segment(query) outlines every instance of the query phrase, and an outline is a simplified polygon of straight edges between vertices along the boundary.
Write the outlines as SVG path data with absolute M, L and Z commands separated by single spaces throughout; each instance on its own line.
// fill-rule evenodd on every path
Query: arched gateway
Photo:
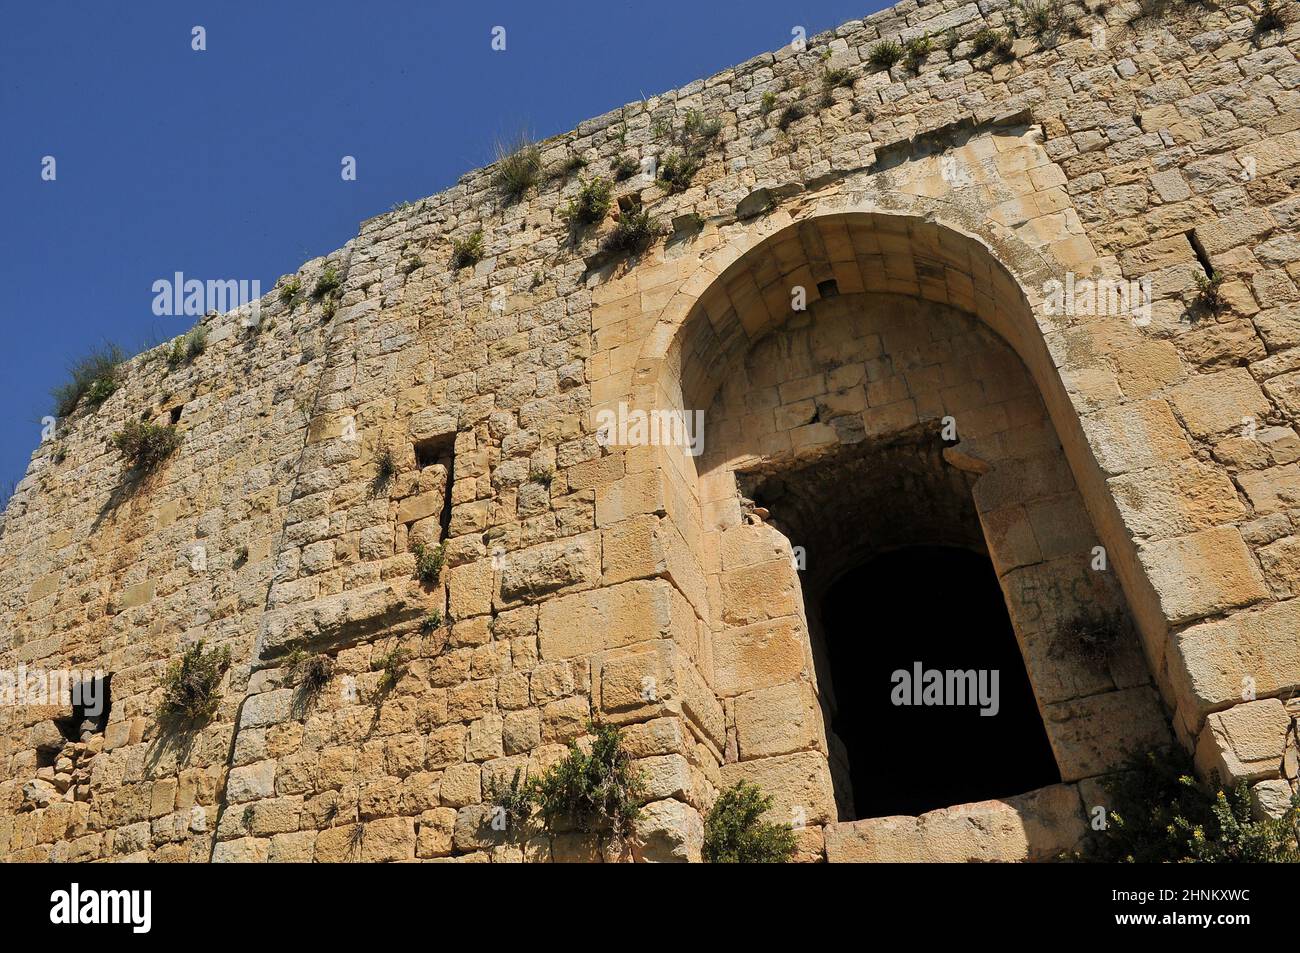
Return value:
M 693 444 L 626 447 L 626 481 L 599 492 L 613 506 L 648 493 L 699 564 L 670 575 L 698 618 L 698 642 L 678 647 L 722 708 L 724 728 L 712 739 L 723 780 L 752 779 L 778 795 L 777 815 L 827 828 L 832 859 L 947 859 L 1050 857 L 1074 845 L 1099 794 L 1094 779 L 1171 736 L 1152 670 L 1160 671 L 1163 633 L 1134 546 L 1121 531 L 1105 475 L 1095 461 L 1066 382 L 1086 369 L 1052 359 L 1048 344 L 1070 318 L 1050 315 L 1035 290 L 1068 268 L 985 223 L 969 233 L 944 221 L 962 209 L 904 194 L 845 196 L 728 232 L 721 250 L 699 264 L 658 312 L 620 395 L 595 408 L 599 420 L 637 411 L 703 424 Z M 927 614 L 869 586 L 888 571 L 890 555 L 931 576 L 912 593 L 959 602 L 934 631 L 917 630 Z M 981 719 L 978 680 L 998 670 L 1007 705 Z M 1005 654 L 1006 619 L 978 593 L 994 579 L 991 562 L 1021 658 Z M 968 562 L 917 558 L 936 546 L 978 555 Z M 923 791 L 914 808 L 863 786 Z M 952 748 L 989 747 L 973 766 Z M 892 816 L 868 816 L 874 803 L 893 804 Z M 859 602 L 843 590 L 856 571 Z M 981 803 L 958 803 L 973 790 Z

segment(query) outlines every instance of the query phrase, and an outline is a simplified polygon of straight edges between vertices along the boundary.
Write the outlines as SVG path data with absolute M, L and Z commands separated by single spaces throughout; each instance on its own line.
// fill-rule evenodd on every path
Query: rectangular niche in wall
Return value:
M 416 483 L 411 495 L 399 502 L 398 523 L 405 528 L 408 540 L 434 545 L 446 538 L 450 525 L 454 471 L 454 454 L 456 433 L 452 432 L 416 441 L 413 448 L 418 473 Z

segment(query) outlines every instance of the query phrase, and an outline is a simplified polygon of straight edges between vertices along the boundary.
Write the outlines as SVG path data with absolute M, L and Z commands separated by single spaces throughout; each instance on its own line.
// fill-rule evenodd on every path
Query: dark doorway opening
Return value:
M 821 605 L 821 629 L 836 703 L 831 728 L 844 745 L 851 779 L 856 818 L 916 814 L 961 803 L 1014 796 L 1061 780 L 991 562 L 986 556 L 956 547 L 917 546 L 883 552 L 839 577 L 827 591 Z M 893 676 L 900 671 L 914 675 L 918 661 L 923 671 L 998 672 L 996 715 L 983 716 L 978 697 L 958 706 L 950 690 L 943 696 L 949 704 L 894 704 L 909 682 Z

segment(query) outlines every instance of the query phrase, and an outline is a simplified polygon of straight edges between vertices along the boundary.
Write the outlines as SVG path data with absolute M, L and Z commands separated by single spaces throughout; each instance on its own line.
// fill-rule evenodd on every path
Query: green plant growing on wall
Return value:
M 587 160 L 575 154 L 569 156 L 559 168 L 558 172 L 558 176 L 562 178 L 567 178 L 579 172 L 588 165 Z
M 637 203 L 630 203 L 629 207 L 620 207 L 614 228 L 606 239 L 605 246 L 607 251 L 617 254 L 634 254 L 643 251 L 662 231 L 662 225 Z
M 285 670 L 306 696 L 316 695 L 327 684 L 333 672 L 333 662 L 328 656 L 321 654 L 310 654 L 299 648 L 285 657 Z
M 282 283 L 279 289 L 279 298 L 282 303 L 289 306 L 301 291 L 301 279 L 296 275 L 289 278 Z
M 777 127 L 784 131 L 791 125 L 807 115 L 806 109 L 800 101 L 796 101 L 787 105 L 778 116 Z
M 832 69 L 827 69 L 822 76 L 822 82 L 825 90 L 830 91 L 836 88 L 852 88 L 854 81 L 851 71 L 847 68 L 839 67 Z
M 371 661 L 371 671 L 382 673 L 376 687 L 380 695 L 387 694 L 397 685 L 405 671 L 407 660 L 405 654 L 398 646 Z
M 694 177 L 702 167 L 709 148 L 721 133 L 722 123 L 715 118 L 708 118 L 696 110 L 689 110 L 685 118 L 680 133 L 673 138 L 678 149 L 666 154 L 659 162 L 659 182 L 669 194 L 677 194 L 686 190 Z
M 994 57 L 997 62 L 1010 62 L 1016 58 L 1013 39 L 1004 32 L 994 48 Z
M 934 44 L 929 34 L 928 33 L 915 37 L 904 43 L 905 51 L 903 61 L 904 67 L 914 73 L 919 72 L 920 66 L 934 49 Z
M 391 448 L 385 445 L 378 452 L 375 459 L 375 471 L 372 486 L 376 493 L 386 488 L 387 486 L 397 474 L 397 464 Z
M 945 32 L 944 41 L 944 48 L 946 52 L 952 55 L 961 41 L 960 35 L 956 28 L 952 27 Z
M 518 201 L 539 180 L 541 169 L 541 150 L 525 133 L 521 133 L 512 139 L 498 142 L 496 146 L 497 167 L 492 181 L 510 201 Z
M 761 816 L 772 807 L 773 799 L 754 784 L 742 780 L 719 794 L 706 818 L 702 858 L 709 863 L 784 863 L 789 861 L 795 850 L 795 838 L 790 825 L 760 821 Z
M 638 172 L 640 167 L 638 161 L 630 156 L 624 155 L 620 155 L 613 160 L 612 167 L 612 174 L 615 181 L 623 181 L 630 178 Z
M 553 482 L 554 472 L 552 469 L 543 467 L 530 468 L 529 477 L 529 481 L 549 488 Z
M 160 717 L 179 726 L 195 727 L 208 722 L 215 713 L 220 701 L 217 691 L 221 680 L 231 663 L 231 656 L 228 647 L 206 650 L 204 640 L 199 640 L 185 649 L 180 659 L 173 661 L 162 677 L 163 695 L 159 710 Z
M 326 267 L 318 278 L 312 292 L 312 299 L 319 300 L 328 295 L 332 296 L 341 286 L 341 278 L 333 265 Z
M 705 142 L 713 141 L 719 136 L 722 130 L 722 121 L 714 117 L 709 117 L 697 110 L 692 109 L 688 111 L 683 123 L 683 136 L 689 139 L 695 139 Z
M 440 544 L 436 546 L 428 546 L 421 542 L 417 542 L 410 548 L 416 559 L 416 576 L 423 585 L 434 585 L 439 581 L 445 562 L 445 544 Z
M 1215 269 L 1208 275 L 1197 273 L 1195 277 L 1197 292 L 1195 303 L 1204 310 L 1212 314 L 1218 314 L 1226 307 L 1227 303 L 1222 293 L 1222 285 L 1225 279 L 1224 275 Z
M 701 157 L 687 153 L 674 152 L 666 155 L 659 164 L 659 181 L 669 194 L 678 194 L 685 191 L 689 186 L 691 181 L 703 164 Z
M 421 620 L 420 627 L 420 632 L 427 635 L 437 630 L 443 623 L 443 617 L 440 610 L 434 609 L 427 613 Z
M 582 180 L 577 194 L 559 213 L 573 231 L 603 220 L 607 214 L 611 203 L 612 183 L 604 178 L 597 177 L 589 180 Z
M 762 94 L 760 105 L 760 113 L 764 116 L 768 115 L 775 107 L 777 99 L 776 93 L 769 90 Z
M 118 389 L 118 383 L 115 377 L 101 377 L 92 382 L 85 394 L 85 401 L 88 407 L 97 408 Z
M 179 447 L 182 438 L 174 426 L 153 424 L 139 421 L 129 421 L 124 428 L 113 436 L 112 441 L 114 446 L 132 467 L 146 473 L 153 471 Z
M 495 808 L 496 815 L 493 819 L 493 826 L 497 828 L 499 819 L 501 827 L 516 840 L 520 840 L 536 807 L 537 786 L 535 781 L 528 778 L 526 771 L 517 767 L 508 783 L 498 776 L 489 778 L 486 794 L 486 801 Z
M 1036 36 L 1041 37 L 1058 29 L 1063 21 L 1060 0 L 1014 0 L 1014 5 L 1020 12 L 1027 31 Z
M 588 727 L 593 736 L 588 754 L 574 741 L 570 742 L 567 755 L 548 769 L 536 782 L 533 799 L 544 827 L 552 834 L 566 824 L 571 824 L 580 830 L 608 832 L 621 840 L 632 839 L 640 812 L 639 805 L 646 792 L 644 778 L 633 768 L 631 759 L 622 746 L 619 730 L 616 726 L 594 723 Z
M 999 31 L 987 27 L 979 29 L 971 38 L 971 51 L 974 56 L 981 56 L 991 51 L 998 43 L 1002 35 Z
M 201 325 L 192 329 L 181 337 L 173 341 L 168 351 L 167 362 L 170 369 L 190 364 L 206 349 L 207 337 L 207 331 Z
M 1202 784 L 1193 777 L 1190 757 L 1180 748 L 1164 748 L 1133 757 L 1124 770 L 1101 781 L 1109 797 L 1106 829 L 1094 832 L 1075 860 L 1116 863 L 1300 863 L 1300 795 L 1295 796 L 1282 818 L 1253 819 L 1248 788 L 1244 780 L 1229 792 L 1216 781 Z
M 87 406 L 96 409 L 117 390 L 120 366 L 125 358 L 117 345 L 109 344 L 91 352 L 71 365 L 69 369 L 69 380 L 51 391 L 54 402 L 55 417 L 69 416 L 84 399 Z
M 903 47 L 895 40 L 882 40 L 871 47 L 868 52 L 868 62 L 873 66 L 879 69 L 890 69 L 904 57 Z
M 474 265 L 484 257 L 484 237 L 481 229 L 477 229 L 464 239 L 453 239 L 453 245 L 452 266 L 456 269 Z

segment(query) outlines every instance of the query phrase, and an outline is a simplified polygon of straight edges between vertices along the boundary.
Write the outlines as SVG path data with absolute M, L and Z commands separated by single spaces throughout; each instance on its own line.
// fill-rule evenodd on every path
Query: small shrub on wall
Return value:
M 1181 748 L 1156 750 L 1133 758 L 1125 770 L 1103 781 L 1108 797 L 1105 830 L 1095 832 L 1075 860 L 1118 863 L 1300 863 L 1300 794 L 1293 798 L 1289 810 L 1280 818 L 1255 819 L 1252 815 L 1248 787 L 1244 781 L 1228 791 L 1217 782 L 1201 783 L 1194 778 L 1189 757 Z
M 202 639 L 187 648 L 180 659 L 171 663 L 163 677 L 163 697 L 159 712 L 161 719 L 186 726 L 199 726 L 207 722 L 215 713 L 221 699 L 217 693 L 221 679 L 231 663 L 229 648 L 206 650 Z
M 93 409 L 98 407 L 117 389 L 119 368 L 125 357 L 116 345 L 108 345 L 92 352 L 72 365 L 69 371 L 69 381 L 51 391 L 55 404 L 55 416 L 62 417 L 70 415 L 84 399 L 87 406 Z
M 741 781 L 720 794 L 706 817 L 703 856 L 707 863 L 784 863 L 789 861 L 795 851 L 795 839 L 790 825 L 761 822 L 760 817 L 772 807 L 772 798 L 755 785 Z
M 416 576 L 423 585 L 434 585 L 440 580 L 445 561 L 445 545 L 441 544 L 431 547 L 417 541 L 412 547 L 412 552 L 415 556 L 416 562 Z
M 644 778 L 633 769 L 631 756 L 623 749 L 619 730 L 616 726 L 593 723 L 588 727 L 593 736 L 589 753 L 572 740 L 566 757 L 554 764 L 541 777 L 529 780 L 517 771 L 509 785 L 494 784 L 489 787 L 488 796 L 518 838 L 524 825 L 535 811 L 543 827 L 549 835 L 567 829 L 608 834 L 625 841 L 633 839 L 641 803 L 646 793 Z
M 112 438 L 113 444 L 130 465 L 144 472 L 149 472 L 155 469 L 180 446 L 181 437 L 173 426 L 156 425 L 132 420 Z

